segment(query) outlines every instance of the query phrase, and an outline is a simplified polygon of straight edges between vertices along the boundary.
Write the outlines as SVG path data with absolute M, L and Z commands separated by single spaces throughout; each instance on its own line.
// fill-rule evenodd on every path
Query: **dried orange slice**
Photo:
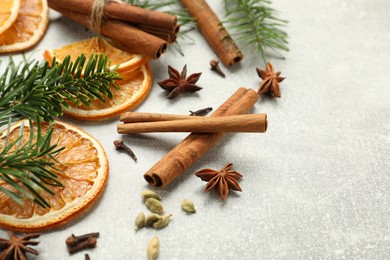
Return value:
M 15 21 L 17 19 L 18 13 L 20 6 L 20 0 L 1 0 L 0 3 L 0 34 L 2 33 L 10 27 Z
M 49 16 L 48 12 L 49 12 L 48 6 L 46 0 L 21 0 L 20 7 L 18 13 L 17 18 L 12 24 L 9 28 L 0 34 L 0 53 L 12 52 L 24 50 L 29 48 L 36 44 L 43 36 L 46 30 L 48 23 Z
M 149 60 L 145 55 L 138 55 L 126 52 L 115 47 L 108 43 L 105 39 L 97 37 L 93 37 L 93 38 L 81 41 L 76 42 L 65 46 L 59 49 L 51 50 L 45 50 L 43 55 L 44 59 L 50 63 L 55 56 L 58 61 L 62 61 L 66 56 L 70 55 L 73 62 L 79 55 L 83 53 L 87 58 L 92 54 L 96 54 L 101 53 L 107 55 L 111 63 L 112 68 L 118 65 L 117 72 L 119 73 L 133 69 L 137 68 Z
M 82 105 L 77 107 L 77 104 L 70 102 L 71 108 L 67 108 L 64 110 L 64 114 L 76 118 L 86 120 L 99 120 L 109 118 L 118 115 L 135 107 L 147 97 L 150 91 L 152 83 L 152 76 L 150 67 L 148 63 L 146 63 L 139 68 L 125 73 L 120 74 L 122 79 L 115 82 L 119 89 L 112 88 L 113 99 L 109 99 L 107 98 L 105 103 L 99 100 L 92 101 L 90 106 Z
M 64 187 L 49 187 L 56 195 L 51 195 L 45 191 L 39 192 L 44 199 L 50 203 L 51 208 L 42 208 L 28 199 L 25 199 L 24 205 L 20 205 L 5 195 L 4 193 L 0 192 L 0 228 L 12 229 L 23 232 L 42 231 L 68 223 L 72 219 L 90 207 L 100 196 L 105 187 L 108 176 L 109 165 L 105 151 L 99 142 L 91 136 L 82 130 L 72 125 L 57 120 L 54 124 L 54 130 L 52 138 L 53 143 L 58 141 L 58 147 L 66 147 L 56 157 L 59 163 L 55 166 L 62 172 L 56 172 L 60 181 Z M 10 140 L 15 140 L 19 135 L 21 125 L 20 121 L 11 126 Z M 24 133 L 22 142 L 28 140 L 29 136 L 29 123 L 25 120 Z M 10 185 L 0 180 L 0 186 L 9 190 L 15 191 Z M 0 142 L 0 151 L 4 144 L 6 131 L 4 131 Z M 42 132 L 47 131 L 48 127 L 48 123 L 42 123 Z

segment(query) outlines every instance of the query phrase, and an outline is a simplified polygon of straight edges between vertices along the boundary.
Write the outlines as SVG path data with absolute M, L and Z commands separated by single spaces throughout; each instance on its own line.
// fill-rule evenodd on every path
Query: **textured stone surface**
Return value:
M 92 259 L 146 259 L 146 244 L 153 235 L 159 236 L 161 244 L 160 259 L 390 259 L 390 253 L 390 159 L 390 21 L 389 16 L 390 2 L 385 0 L 314 1 L 306 0 L 292 1 L 274 1 L 274 7 L 280 11 L 280 16 L 290 21 L 286 29 L 290 37 L 290 51 L 283 60 L 273 58 L 269 59 L 286 79 L 281 85 L 282 99 L 261 98 L 253 112 L 267 112 L 269 117 L 269 128 L 267 134 L 233 134 L 228 136 L 165 190 L 160 191 L 167 212 L 174 215 L 168 227 L 162 230 L 143 229 L 135 234 L 133 222 L 139 211 L 147 211 L 138 193 L 148 187 L 141 176 L 186 134 L 151 134 L 134 137 L 124 137 L 125 142 L 129 143 L 139 159 L 136 164 L 125 154 L 116 152 L 112 141 L 121 137 L 116 132 L 117 120 L 101 123 L 87 123 L 71 121 L 89 132 L 100 140 L 108 153 L 111 166 L 110 177 L 107 188 L 100 202 L 85 216 L 63 228 L 43 235 L 39 246 L 40 256 L 34 259 L 68 259 L 64 241 L 68 235 L 97 231 L 101 232 L 97 247 L 88 251 Z M 155 82 L 167 78 L 167 64 L 180 69 L 187 63 L 189 73 L 203 71 L 199 83 L 204 89 L 192 95 L 183 95 L 172 101 L 166 99 L 163 91 L 154 83 L 150 96 L 136 111 L 149 112 L 183 113 L 209 106 L 217 107 L 239 87 L 243 86 L 257 89 L 260 83 L 254 67 L 263 66 L 260 59 L 246 50 L 242 64 L 225 70 L 228 78 L 224 79 L 209 70 L 209 60 L 216 57 L 197 32 L 191 32 L 194 43 L 181 44 L 185 54 L 184 58 L 172 50 L 159 60 L 152 62 Z M 226 202 L 222 204 L 216 193 L 203 193 L 204 185 L 193 173 L 203 167 L 219 168 L 232 161 L 235 169 L 245 176 L 240 182 L 243 192 L 230 194 Z M 89 33 L 68 20 L 52 15 L 52 22 L 43 41 L 30 53 L 38 59 L 45 48 L 57 48 L 65 44 L 88 37 Z M 187 215 L 179 208 L 182 198 L 192 198 L 198 209 L 196 214 Z M 212 5 L 219 14 L 223 14 L 222 1 L 212 1 Z M 83 252 L 68 258 L 81 260 Z

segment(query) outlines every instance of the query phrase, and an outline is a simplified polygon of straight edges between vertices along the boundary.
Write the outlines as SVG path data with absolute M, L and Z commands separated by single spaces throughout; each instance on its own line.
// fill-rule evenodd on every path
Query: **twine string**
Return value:
M 104 16 L 104 9 L 105 5 L 111 2 L 121 3 L 123 1 L 119 0 L 95 0 L 93 3 L 91 11 L 90 21 L 92 30 L 100 35 L 102 23 Z

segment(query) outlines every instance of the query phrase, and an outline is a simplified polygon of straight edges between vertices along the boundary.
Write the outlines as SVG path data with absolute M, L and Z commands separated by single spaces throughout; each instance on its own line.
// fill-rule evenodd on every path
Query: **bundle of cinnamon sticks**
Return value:
M 142 54 L 155 59 L 160 57 L 165 51 L 168 44 L 174 42 L 180 29 L 175 16 L 165 13 L 142 8 L 118 1 L 96 0 L 48 0 L 49 7 L 59 12 L 87 28 L 95 31 L 113 40 L 113 43 L 118 45 L 123 49 L 132 53 Z M 99 28 L 94 28 L 97 23 Z

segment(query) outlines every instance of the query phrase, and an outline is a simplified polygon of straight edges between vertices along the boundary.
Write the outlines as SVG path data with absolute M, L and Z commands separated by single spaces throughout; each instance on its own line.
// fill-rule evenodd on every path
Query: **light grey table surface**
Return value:
M 281 99 L 261 98 L 252 113 L 266 112 L 269 118 L 269 128 L 266 134 L 230 134 L 166 189 L 159 191 L 167 211 L 173 214 L 172 222 L 164 230 L 143 229 L 136 233 L 134 229 L 134 219 L 139 211 L 147 212 L 138 193 L 148 187 L 142 175 L 187 135 L 182 133 L 148 134 L 141 137 L 124 137 L 116 133 L 117 120 L 99 123 L 88 123 L 66 119 L 84 129 L 98 139 L 106 150 L 110 164 L 110 177 L 103 197 L 89 213 L 66 226 L 41 235 L 39 247 L 40 256 L 32 259 L 84 259 L 84 253 L 88 253 L 92 259 L 146 259 L 146 244 L 156 234 L 161 240 L 161 259 L 390 259 L 390 254 L 390 65 L 390 2 L 385 0 L 331 0 L 319 1 L 303 0 L 291 1 L 274 1 L 273 6 L 280 11 L 280 17 L 290 21 L 286 29 L 289 35 L 289 50 L 285 60 L 270 58 L 276 69 L 281 70 L 286 79 L 281 85 L 282 95 Z M 182 43 L 185 57 L 171 50 L 152 64 L 154 82 L 150 96 L 135 110 L 146 112 L 183 113 L 209 106 L 216 108 L 240 86 L 257 89 L 261 81 L 254 68 L 264 66 L 260 58 L 249 49 L 244 49 L 245 59 L 239 65 L 226 69 L 227 77 L 223 79 L 209 70 L 209 60 L 216 57 L 200 34 L 194 31 L 189 34 L 195 41 Z M 205 193 L 203 189 L 206 183 L 194 176 L 194 172 L 205 167 L 217 169 L 232 161 L 236 170 L 245 176 L 240 182 L 243 192 L 230 194 L 225 204 L 220 201 L 216 193 Z M 91 36 L 83 28 L 53 12 L 50 26 L 42 41 L 28 53 L 40 60 L 44 49 L 58 48 L 64 45 Z M 198 83 L 204 89 L 194 95 L 183 95 L 172 101 L 166 99 L 166 93 L 155 83 L 166 78 L 168 64 L 180 69 L 187 63 L 189 73 L 204 72 Z M 69 256 L 64 243 L 66 237 L 72 233 L 79 234 L 93 231 L 102 232 L 96 248 Z M 139 159 L 137 164 L 125 154 L 116 152 L 111 141 L 122 137 L 133 149 Z M 191 198 L 199 209 L 195 215 L 187 215 L 179 208 L 182 198 Z M 208 1 L 218 14 L 223 14 L 222 1 Z M 0 230 L 0 236 L 5 237 L 5 232 Z M 0 57 L 6 63 L 6 55 Z

